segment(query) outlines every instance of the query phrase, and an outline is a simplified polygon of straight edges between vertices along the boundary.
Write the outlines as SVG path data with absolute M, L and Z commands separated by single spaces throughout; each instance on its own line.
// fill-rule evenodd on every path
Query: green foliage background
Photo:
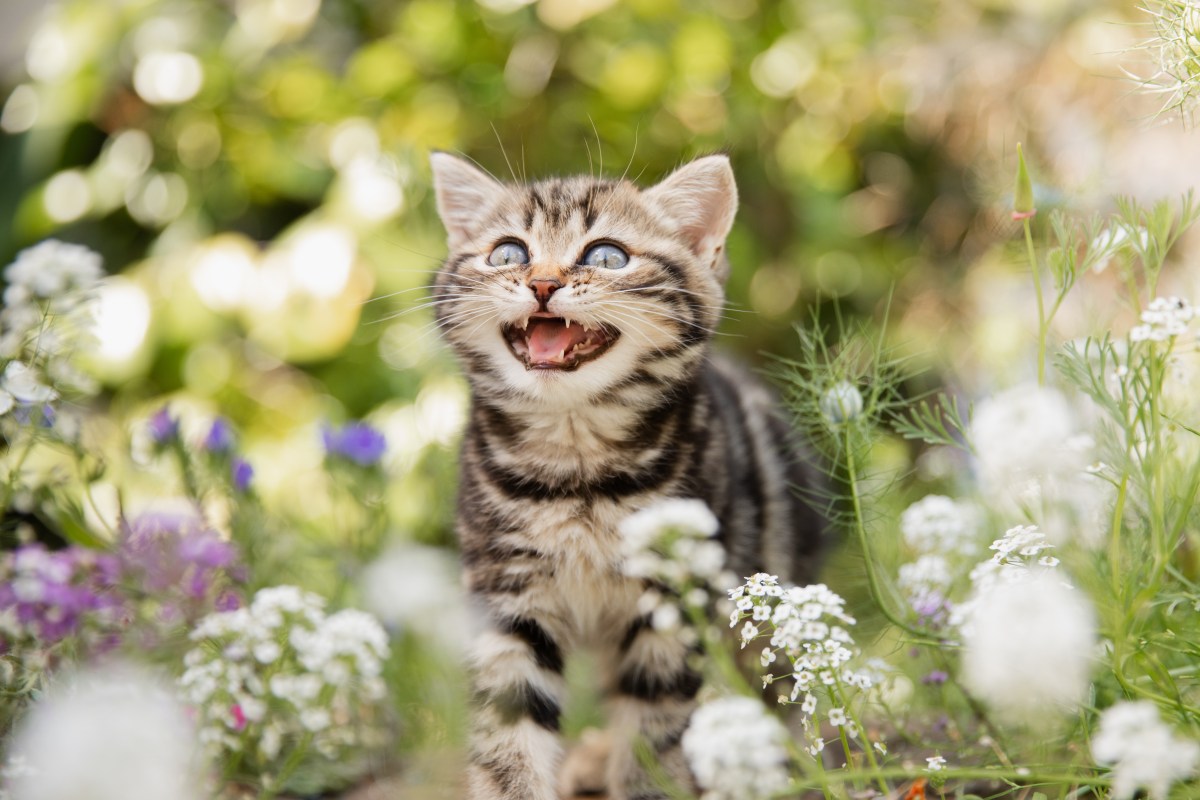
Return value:
M 466 398 L 454 366 L 420 304 L 445 247 L 430 192 L 427 156 L 431 148 L 463 153 L 504 179 L 589 171 L 651 183 L 696 154 L 727 152 L 737 174 L 742 207 L 731 239 L 730 312 L 718 344 L 753 362 L 798 352 L 792 325 L 836 301 L 846 316 L 879 319 L 886 305 L 901 348 L 932 369 L 927 384 L 954 370 L 969 389 L 981 390 L 1021 374 L 1034 341 L 1026 334 L 1030 293 L 1009 245 L 1018 231 L 1008 216 L 1012 145 L 1023 139 L 1039 179 L 1038 204 L 1090 205 L 1100 192 L 1136 189 L 1165 195 L 1172 187 L 1147 185 L 1128 140 L 1146 121 L 1125 77 L 1142 20 L 1133 3 L 904 0 L 895 4 L 825 0 L 485 0 L 113 0 L 68 0 L 47 8 L 0 119 L 0 259 L 49 236 L 89 244 L 142 296 L 148 320 L 118 355 L 95 365 L 106 382 L 112 453 L 165 401 L 199 424 L 219 411 L 239 425 L 266 501 L 317 517 L 311 490 L 321 478 L 316 429 L 322 420 L 368 416 L 387 431 L 392 448 L 386 506 L 394 534 L 449 544 L 454 435 Z M 155 53 L 190 54 L 203 75 L 198 91 L 184 102 L 151 102 L 137 79 L 139 65 Z M 378 197 L 354 183 L 347 154 L 365 154 L 375 177 L 400 192 L 399 207 L 371 213 Z M 350 264 L 339 278 L 307 233 L 330 230 Z M 876 454 L 887 466 L 908 464 L 904 444 Z

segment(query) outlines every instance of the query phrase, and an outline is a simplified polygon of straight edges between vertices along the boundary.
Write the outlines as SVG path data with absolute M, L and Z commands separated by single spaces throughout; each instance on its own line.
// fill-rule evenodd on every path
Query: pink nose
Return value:
M 534 292 L 537 299 L 543 308 L 545 307 L 552 294 L 558 289 L 562 287 L 562 283 L 554 279 L 536 279 L 530 281 L 529 286 Z

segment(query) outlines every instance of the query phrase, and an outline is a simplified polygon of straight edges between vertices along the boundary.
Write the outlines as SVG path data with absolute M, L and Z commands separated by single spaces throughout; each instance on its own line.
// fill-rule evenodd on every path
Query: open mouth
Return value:
M 517 325 L 505 326 L 502 331 L 511 351 L 528 369 L 571 370 L 602 355 L 616 340 L 619 335 L 617 331 L 606 326 L 595 328 L 585 327 L 579 323 L 548 315 L 536 314 L 529 318 L 524 328 Z

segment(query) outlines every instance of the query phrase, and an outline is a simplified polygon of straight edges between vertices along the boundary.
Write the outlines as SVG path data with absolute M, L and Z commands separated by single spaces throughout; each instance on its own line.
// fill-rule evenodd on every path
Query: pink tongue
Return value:
M 573 346 L 587 338 L 581 325 L 573 324 L 569 328 L 559 319 L 543 319 L 530 319 L 527 335 L 527 344 L 530 361 L 536 363 L 562 361 L 561 355 L 565 353 Z

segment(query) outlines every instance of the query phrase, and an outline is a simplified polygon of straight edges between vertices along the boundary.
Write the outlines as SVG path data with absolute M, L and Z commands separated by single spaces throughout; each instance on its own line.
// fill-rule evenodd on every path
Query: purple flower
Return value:
M 167 445 L 178 439 L 180 430 L 178 419 L 170 416 L 168 405 L 163 407 L 152 416 L 149 422 L 149 429 L 152 440 L 158 445 Z
M 229 422 L 223 417 L 215 417 L 203 444 L 204 449 L 213 453 L 224 453 L 232 449 L 234 442 L 233 430 Z
M 232 580 L 237 558 L 236 548 L 196 516 L 185 514 L 151 513 L 138 516 L 124 525 L 118 544 L 122 582 L 143 591 L 166 610 L 168 606 L 177 605 L 179 611 L 166 614 L 163 619 L 190 619 L 209 611 L 216 596 Z
M 949 678 L 949 676 L 947 672 L 940 670 L 934 670 L 922 677 L 922 683 L 926 685 L 941 685 L 947 682 Z
M 346 459 L 362 466 L 372 466 L 378 463 L 386 451 L 386 440 L 384 435 L 365 422 L 350 422 L 339 430 L 328 426 L 323 427 L 322 432 L 323 443 L 328 455 Z
M 40 544 L 24 545 L 7 555 L 0 563 L 0 611 L 12 609 L 21 636 L 31 639 L 39 646 L 46 647 L 85 631 L 101 632 L 121 620 L 121 601 L 104 582 L 101 555 L 76 546 L 52 552 Z
M 248 491 L 254 472 L 252 465 L 240 457 L 234 457 L 231 464 L 231 480 L 236 491 L 240 493 L 244 493 Z

